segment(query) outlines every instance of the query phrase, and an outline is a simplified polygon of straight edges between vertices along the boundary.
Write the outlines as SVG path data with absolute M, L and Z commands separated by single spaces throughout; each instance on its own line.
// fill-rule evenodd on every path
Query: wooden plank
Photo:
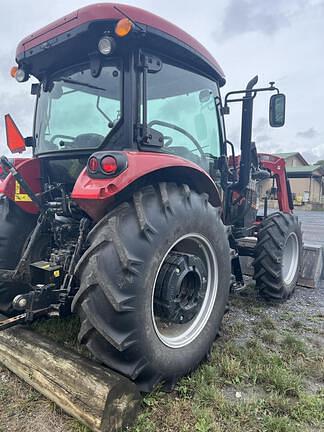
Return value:
M 54 402 L 67 413 L 80 421 L 95 432 L 114 432 L 131 425 L 135 418 L 140 405 L 140 395 L 134 383 L 124 377 L 65 348 L 28 329 L 19 326 L 12 329 L 0 332 L 0 362 L 11 371 L 29 384 L 46 397 Z

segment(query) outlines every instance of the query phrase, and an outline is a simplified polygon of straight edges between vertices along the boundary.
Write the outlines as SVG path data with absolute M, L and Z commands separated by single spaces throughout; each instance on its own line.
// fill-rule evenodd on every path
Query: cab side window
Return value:
M 147 90 L 148 98 L 147 103 L 148 127 L 153 128 L 163 134 L 164 143 L 162 150 L 191 160 L 205 168 L 207 157 L 211 155 L 216 157 L 220 156 L 220 134 L 217 109 L 215 99 L 218 95 L 218 89 L 216 83 L 196 73 L 165 63 L 158 73 L 148 75 L 147 80 L 148 86 Z

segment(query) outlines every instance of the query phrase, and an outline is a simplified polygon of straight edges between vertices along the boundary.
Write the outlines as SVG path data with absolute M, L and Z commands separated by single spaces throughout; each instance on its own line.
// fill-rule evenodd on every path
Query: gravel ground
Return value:
M 308 244 L 324 245 L 324 211 L 304 211 L 296 209 L 295 208 L 294 212 L 298 217 L 302 224 L 304 242 Z
M 300 328 L 300 335 L 303 339 L 313 341 L 315 344 L 324 348 L 324 288 L 312 289 L 301 287 L 297 288 L 292 298 L 285 302 L 279 304 L 266 302 L 258 296 L 257 292 L 253 288 L 253 284 L 251 284 L 251 288 L 246 291 L 242 291 L 238 297 L 232 297 L 232 306 L 229 313 L 224 320 L 224 327 L 228 320 L 237 320 L 249 324 L 254 322 L 260 314 L 280 324 L 281 331 L 289 330 L 293 324 Z

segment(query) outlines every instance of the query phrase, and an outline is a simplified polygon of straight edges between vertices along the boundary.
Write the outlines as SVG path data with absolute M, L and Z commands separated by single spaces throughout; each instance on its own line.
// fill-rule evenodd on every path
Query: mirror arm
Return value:
M 255 89 L 253 89 L 253 94 L 251 94 L 251 88 L 249 91 L 248 89 L 232 91 L 227 93 L 225 97 L 225 101 L 223 109 L 223 114 L 229 114 L 229 108 L 228 104 L 231 103 L 239 102 L 243 102 L 245 96 L 246 97 L 250 92 L 250 97 L 254 99 L 259 92 L 272 91 L 276 91 L 278 95 L 280 92 L 278 88 L 274 86 L 275 82 L 271 82 L 269 83 L 269 87 L 263 87 Z M 230 96 L 234 95 L 238 95 L 240 94 L 244 94 L 244 96 L 240 98 L 236 98 L 230 99 Z
M 237 173 L 237 169 L 235 157 L 235 149 L 234 145 L 231 141 L 227 140 L 224 142 L 231 147 L 231 153 L 233 164 L 233 171 L 234 175 L 233 177 L 235 182 L 236 182 L 238 177 Z

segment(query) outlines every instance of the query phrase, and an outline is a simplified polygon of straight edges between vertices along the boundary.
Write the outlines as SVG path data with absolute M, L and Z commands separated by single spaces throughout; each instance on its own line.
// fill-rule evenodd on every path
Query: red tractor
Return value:
M 8 147 L 14 154 L 32 146 L 33 158 L 1 159 L 0 206 L 0 310 L 9 317 L 0 324 L 1 329 L 42 316 L 78 314 L 81 323 L 79 338 L 99 361 L 135 381 L 143 391 L 149 391 L 160 381 L 171 387 L 178 378 L 194 369 L 207 355 L 219 331 L 230 291 L 244 287 L 239 256 L 254 256 L 255 280 L 261 295 L 279 300 L 286 300 L 294 291 L 301 263 L 302 243 L 300 226 L 292 211 L 293 207 L 283 160 L 269 155 L 258 155 L 251 139 L 254 97 L 260 92 L 273 92 L 270 102 L 270 124 L 275 127 L 283 126 L 285 119 L 285 97 L 271 82 L 269 87 L 255 88 L 257 77 L 253 78 L 244 90 L 229 93 L 222 102 L 219 89 L 225 84 L 224 72 L 205 48 L 181 29 L 159 17 L 134 7 L 104 3 L 79 9 L 29 36 L 19 44 L 12 74 L 18 82 L 25 82 L 31 77 L 36 78 L 30 89 L 36 100 L 33 135 L 24 139 L 9 114 L 5 117 Z M 242 103 L 241 155 L 235 158 L 233 145 L 225 137 L 224 116 L 233 102 Z M 276 180 L 280 212 L 257 215 L 257 182 L 270 177 Z M 248 237 L 257 239 L 255 248 L 243 241 Z

